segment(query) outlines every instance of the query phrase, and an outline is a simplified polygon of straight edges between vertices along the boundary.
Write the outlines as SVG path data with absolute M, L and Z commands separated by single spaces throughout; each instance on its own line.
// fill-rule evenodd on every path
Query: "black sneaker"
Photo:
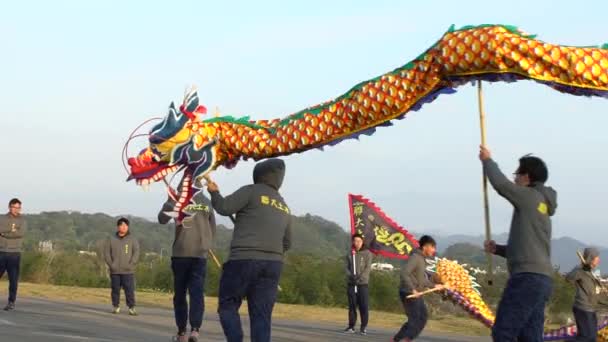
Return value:
M 366 328 L 364 328 L 360 330 L 359 334 L 363 336 L 366 336 L 367 335 L 367 331 Z
M 6 311 L 11 311 L 15 309 L 15 304 L 13 302 L 9 302 L 4 308 L 3 310 Z
M 344 333 L 349 334 L 354 334 L 355 332 L 355 330 L 353 328 L 349 327 L 345 329 L 344 332 Z

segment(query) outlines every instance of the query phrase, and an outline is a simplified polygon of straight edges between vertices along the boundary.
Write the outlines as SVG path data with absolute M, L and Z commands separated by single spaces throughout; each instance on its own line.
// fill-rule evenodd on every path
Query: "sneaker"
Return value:
M 172 338 L 172 342 L 188 342 L 188 335 L 187 337 L 185 332 L 183 333 L 179 333 L 173 336 Z
M 130 309 L 129 307 L 128 314 L 131 316 L 137 316 L 138 314 L 134 307 L 131 307 Z
M 15 305 L 14 302 L 9 302 L 4 308 L 3 310 L 6 311 L 11 311 L 15 309 Z
M 360 330 L 359 334 L 363 336 L 366 336 L 367 334 L 367 330 L 364 328 Z
M 199 331 L 197 330 L 193 330 L 190 335 L 188 342 L 198 342 L 199 340 Z
M 354 334 L 355 332 L 355 330 L 353 328 L 349 327 L 347 328 L 343 331 L 343 332 L 347 334 Z
M 114 307 L 112 311 L 113 314 L 119 314 L 120 312 L 120 307 Z

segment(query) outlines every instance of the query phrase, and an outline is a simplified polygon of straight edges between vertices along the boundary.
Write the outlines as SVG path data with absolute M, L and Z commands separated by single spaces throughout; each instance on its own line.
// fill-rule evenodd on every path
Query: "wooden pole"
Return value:
M 413 294 L 406 297 L 407 299 L 416 298 L 420 297 L 427 294 L 439 291 L 445 290 L 447 288 L 441 287 L 437 288 L 434 288 L 420 292 L 417 294 Z
M 482 173 L 483 200 L 484 212 L 485 234 L 486 241 L 491 241 L 491 230 L 490 215 L 488 191 L 488 181 L 484 170 Z M 485 114 L 483 106 L 483 97 L 482 84 L 481 80 L 478 80 L 478 102 L 479 114 L 481 137 L 481 145 L 485 147 L 486 145 L 486 131 Z M 488 284 L 493 285 L 493 257 L 491 253 L 487 253 L 488 275 Z
M 217 266 L 220 270 L 222 269 L 221 265 L 218 259 L 211 249 L 210 248 L 209 252 L 212 257 L 212 258 Z
M 586 263 L 586 262 L 583 256 L 580 251 L 577 250 L 577 255 L 579 258 L 582 264 L 585 265 Z

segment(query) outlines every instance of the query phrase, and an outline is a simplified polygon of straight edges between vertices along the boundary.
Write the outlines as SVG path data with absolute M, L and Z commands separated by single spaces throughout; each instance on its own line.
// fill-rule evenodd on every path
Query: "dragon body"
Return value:
M 463 266 L 455 261 L 437 258 L 437 259 L 427 261 L 428 265 L 427 270 L 432 273 L 436 273 L 441 281 L 449 284 L 449 288 L 446 292 L 447 297 L 455 304 L 459 306 L 463 309 L 473 318 L 479 321 L 488 327 L 492 327 L 495 320 L 495 316 L 492 310 L 485 302 L 477 289 L 478 285 L 475 280 Z M 576 325 L 571 325 L 555 329 L 547 329 L 543 337 L 544 341 L 553 341 L 570 340 L 575 338 L 577 334 Z M 608 317 L 605 317 L 598 322 L 598 342 L 608 342 Z
M 230 116 L 203 119 L 197 91 L 189 92 L 178 109 L 172 103 L 163 121 L 150 130 L 149 146 L 136 157 L 130 159 L 130 178 L 143 185 L 162 180 L 167 175 L 183 168 L 184 172 L 175 211 L 183 216 L 184 211 L 196 191 L 197 181 L 220 166 L 232 167 L 241 159 L 261 159 L 292 154 L 339 143 L 345 139 L 357 138 L 361 134 L 372 134 L 377 127 L 391 125 L 391 120 L 403 118 L 408 112 L 417 110 L 425 103 L 431 102 L 440 94 L 454 92 L 454 88 L 471 80 L 505 81 L 509 82 L 521 79 L 535 80 L 563 92 L 575 95 L 608 96 L 608 45 L 597 47 L 571 47 L 545 43 L 510 26 L 498 25 L 484 25 L 476 27 L 451 28 L 439 41 L 418 57 L 401 67 L 370 80 L 360 83 L 336 99 L 307 108 L 284 118 L 252 121 L 247 117 L 237 118 Z

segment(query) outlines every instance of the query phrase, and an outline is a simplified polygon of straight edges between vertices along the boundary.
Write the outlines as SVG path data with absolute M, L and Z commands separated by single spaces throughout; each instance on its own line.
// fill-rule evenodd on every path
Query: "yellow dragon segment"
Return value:
M 441 282 L 449 284 L 448 294 L 452 300 L 461 306 L 468 312 L 487 326 L 493 325 L 495 317 L 492 311 L 483 300 L 480 295 L 473 287 L 469 273 L 459 263 L 445 259 L 440 259 L 437 263 L 436 272 Z
M 489 327 L 493 326 L 495 320 L 495 316 L 491 309 L 483 300 L 481 296 L 473 286 L 473 281 L 467 270 L 461 265 L 454 261 L 446 259 L 438 259 L 434 261 L 434 267 L 431 267 L 431 272 L 435 272 L 443 283 L 449 284 L 449 288 L 447 292 L 448 297 L 456 304 L 460 306 L 474 318 Z M 546 330 L 544 336 L 544 341 L 555 341 L 570 340 L 576 337 L 576 326 L 572 325 L 563 327 L 556 329 Z M 604 318 L 598 325 L 598 342 L 608 342 L 608 319 Z
M 297 153 L 338 143 L 345 139 L 355 138 L 362 134 L 372 134 L 376 127 L 390 125 L 391 120 L 403 118 L 408 112 L 417 110 L 425 103 L 431 102 L 440 94 L 453 92 L 456 87 L 471 80 L 510 81 L 522 79 L 534 80 L 568 94 L 594 96 L 608 96 L 608 46 L 588 47 L 576 47 L 562 46 L 543 42 L 510 26 L 502 25 L 483 25 L 475 27 L 452 28 L 435 44 L 417 58 L 403 66 L 373 79 L 360 83 L 336 99 L 307 108 L 283 118 L 256 121 L 228 116 L 203 120 L 204 107 L 200 106 L 197 91 L 187 93 L 181 106 L 177 109 L 172 103 L 166 117 L 149 132 L 149 146 L 137 156 L 129 159 L 130 178 L 142 185 L 163 180 L 166 175 L 183 169 L 182 185 L 176 195 L 176 212 L 183 216 L 201 178 L 221 166 L 232 167 L 241 159 L 261 159 Z

